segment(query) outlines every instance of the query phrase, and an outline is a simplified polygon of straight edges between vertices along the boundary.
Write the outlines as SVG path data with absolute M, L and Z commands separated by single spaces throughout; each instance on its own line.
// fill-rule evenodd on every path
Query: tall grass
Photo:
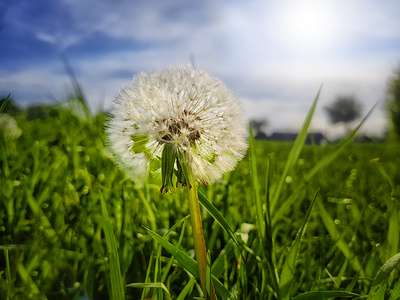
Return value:
M 139 186 L 129 179 L 115 166 L 105 145 L 103 129 L 106 115 L 89 116 L 74 112 L 84 101 L 72 106 L 59 105 L 41 108 L 44 112 L 33 117 L 24 113 L 14 117 L 23 133 L 18 139 L 9 139 L 0 128 L 0 299 L 26 298 L 41 299 L 105 299 L 109 298 L 144 299 L 190 299 L 202 295 L 197 275 L 190 229 L 188 222 L 189 206 L 186 200 L 186 191 L 177 190 L 171 195 L 160 195 L 158 185 Z M 200 187 L 199 198 L 202 208 L 206 244 L 209 251 L 209 275 L 220 298 L 253 299 L 322 299 L 333 298 L 396 299 L 400 296 L 399 247 L 399 208 L 400 182 L 398 144 L 351 144 L 357 130 L 337 145 L 303 145 L 316 103 L 316 98 L 295 143 L 254 141 L 250 133 L 248 157 L 241 161 L 236 169 L 214 185 Z

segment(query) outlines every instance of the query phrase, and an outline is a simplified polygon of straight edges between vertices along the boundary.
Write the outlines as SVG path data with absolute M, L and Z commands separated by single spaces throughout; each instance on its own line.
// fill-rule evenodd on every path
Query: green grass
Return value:
M 104 129 L 105 115 L 81 116 L 63 105 L 47 108 L 35 115 L 20 114 L 15 117 L 23 133 L 18 139 L 9 139 L 0 129 L 0 299 L 107 299 L 112 296 L 129 299 L 189 299 L 201 296 L 201 289 L 197 280 L 191 229 L 188 219 L 189 209 L 185 190 L 175 190 L 172 195 L 161 195 L 157 183 L 140 186 L 126 178 L 113 162 L 105 144 Z M 200 187 L 199 198 L 203 208 L 203 223 L 206 243 L 211 259 L 210 265 L 217 294 L 246 299 L 323 299 L 333 298 L 397 299 L 400 294 L 399 246 L 400 226 L 399 144 L 352 144 L 351 139 L 341 144 L 320 146 L 303 145 L 302 139 L 295 144 L 269 141 L 252 141 L 248 156 L 239 163 L 237 168 L 215 184 Z

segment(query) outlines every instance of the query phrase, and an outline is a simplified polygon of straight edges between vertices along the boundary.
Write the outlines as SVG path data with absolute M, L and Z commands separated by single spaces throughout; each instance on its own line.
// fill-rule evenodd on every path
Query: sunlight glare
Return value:
M 279 33 L 281 39 L 291 47 L 293 47 L 297 50 L 321 50 L 326 47 L 332 46 L 335 42 L 337 34 L 335 21 L 334 10 L 328 2 L 309 0 L 307 1 L 294 1 L 284 7 L 281 14 L 278 28 L 282 29 Z

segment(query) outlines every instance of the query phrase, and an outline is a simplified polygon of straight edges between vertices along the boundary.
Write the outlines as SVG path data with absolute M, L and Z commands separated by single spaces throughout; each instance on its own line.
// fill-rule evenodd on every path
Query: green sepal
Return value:
M 172 179 L 174 172 L 174 168 L 175 162 L 177 159 L 177 152 L 172 148 L 174 147 L 168 144 L 165 144 L 162 153 L 161 164 L 162 182 L 161 193 L 165 193 L 174 188 Z
M 177 184 L 181 184 L 183 188 L 185 186 L 189 186 L 190 189 L 191 187 L 191 185 L 188 177 L 187 162 L 187 154 L 179 152 L 177 156 L 177 170 L 175 173 L 177 177 Z

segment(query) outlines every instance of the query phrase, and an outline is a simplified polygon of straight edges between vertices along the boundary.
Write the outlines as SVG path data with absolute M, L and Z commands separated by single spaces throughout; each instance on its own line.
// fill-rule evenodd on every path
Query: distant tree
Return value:
M 252 128 L 253 134 L 255 139 L 267 139 L 266 128 L 268 125 L 269 124 L 267 120 L 265 119 L 253 119 L 249 121 Z
M 390 132 L 400 140 L 400 67 L 388 82 L 387 93 L 386 103 L 386 107 L 389 117 L 391 121 Z
M 360 117 L 362 108 L 362 106 L 354 96 L 349 95 L 345 96 L 338 96 L 335 100 L 331 105 L 324 107 L 332 124 L 344 123 L 347 129 L 348 124 Z

